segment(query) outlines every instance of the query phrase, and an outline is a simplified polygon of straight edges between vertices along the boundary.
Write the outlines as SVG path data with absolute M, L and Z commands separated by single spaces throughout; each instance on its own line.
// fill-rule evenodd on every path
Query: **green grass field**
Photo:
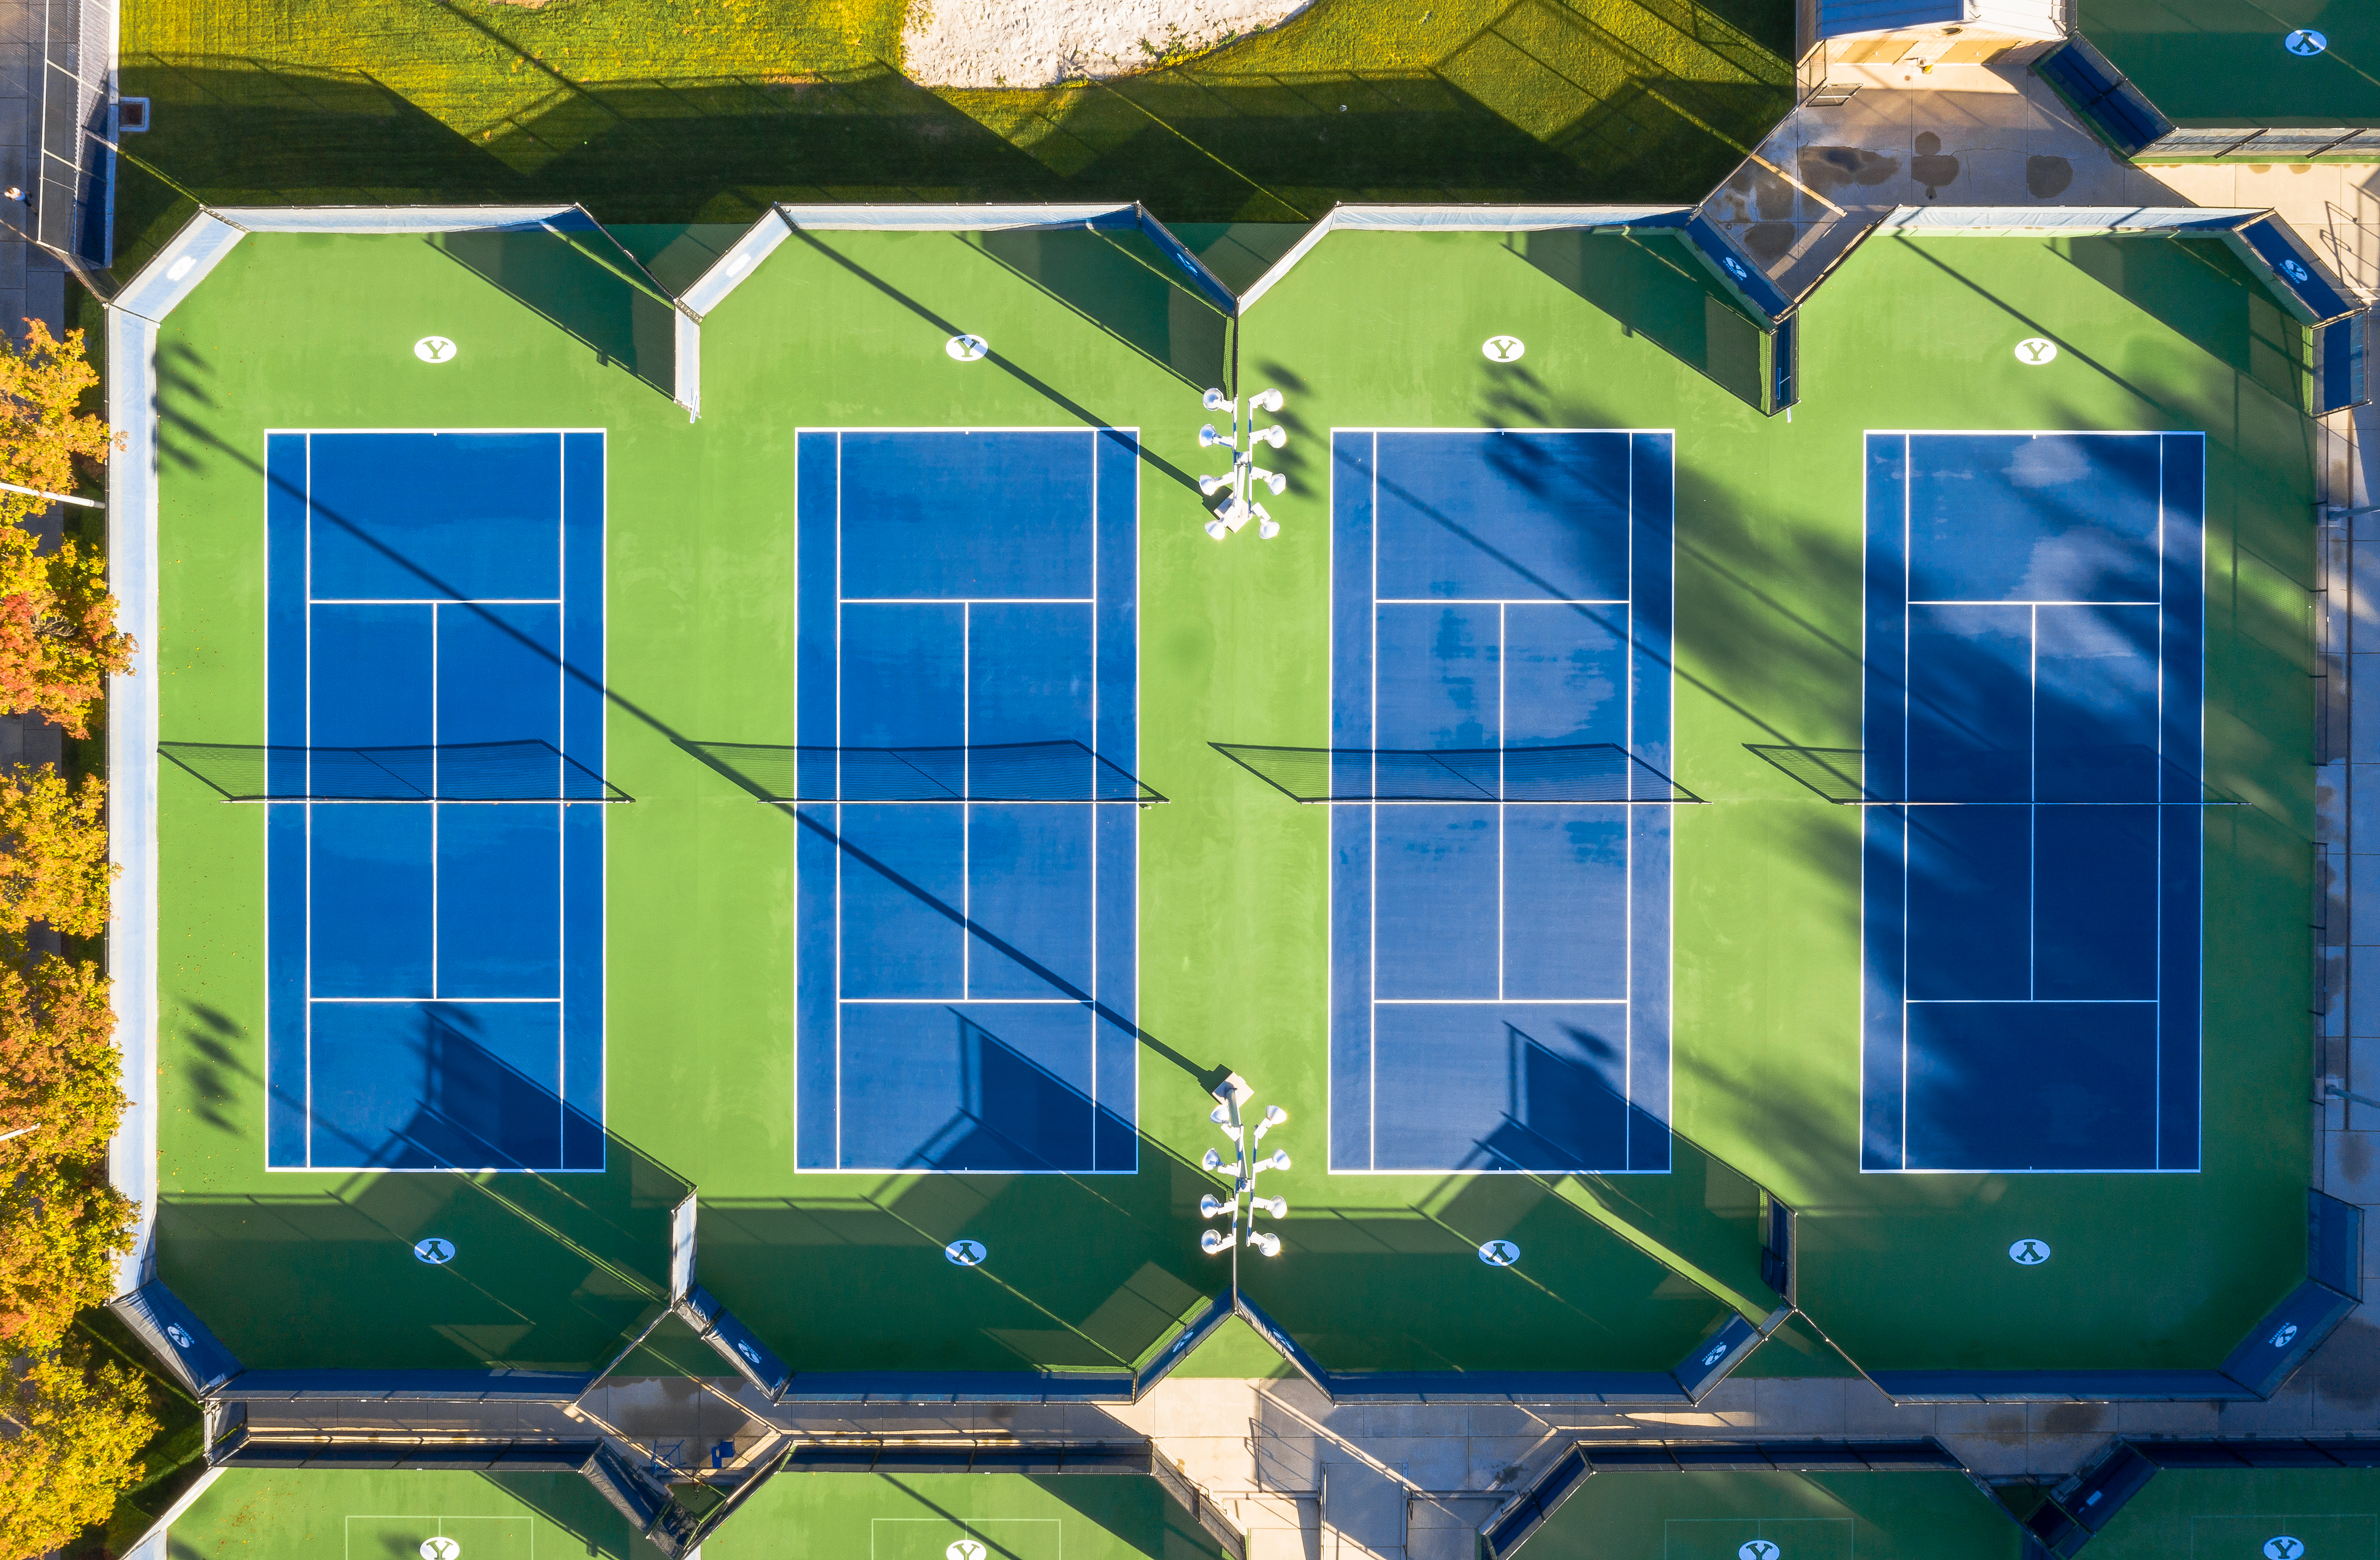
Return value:
M 1219 1548 L 1154 1481 L 1146 1477 L 787 1474 L 772 1478 L 704 1544 L 706 1552 L 734 1560 L 938 1560 L 960 1541 L 980 1544 L 986 1560 L 1215 1560 Z M 171 1527 L 166 1553 L 174 1560 L 419 1560 L 426 1540 L 450 1540 L 454 1560 L 633 1560 L 657 1553 L 577 1474 L 481 1474 L 443 1471 L 278 1470 L 236 1468 L 225 1471 Z
M 2223 250 L 2159 239 L 1875 239 L 1856 252 L 1804 311 L 1804 406 L 1766 420 L 1744 401 L 1742 325 L 1669 241 L 1569 235 L 1333 235 L 1245 317 L 1236 347 L 1244 385 L 1289 389 L 1281 538 L 1217 547 L 1199 531 L 1197 388 L 1225 375 L 1225 323 L 1123 246 L 1077 233 L 806 235 L 780 248 L 704 323 L 702 419 L 690 424 L 630 359 L 589 350 L 628 299 L 609 273 L 471 256 L 444 240 L 259 235 L 244 240 L 162 329 L 162 636 L 152 651 L 167 739 L 261 741 L 262 640 L 259 456 L 264 428 L 601 426 L 609 431 L 610 777 L 638 800 L 609 811 L 609 1173 L 596 1176 L 269 1174 L 264 1170 L 261 819 L 169 771 L 161 784 L 162 1274 L 250 1365 L 591 1367 L 661 1299 L 669 1205 L 700 1188 L 700 1279 L 799 1370 L 1115 1366 L 1145 1356 L 1223 1276 L 1195 1247 L 1212 1069 L 1237 1067 L 1293 1111 L 1285 1256 L 1243 1268 L 1248 1292 L 1332 1368 L 1665 1370 L 1729 1313 L 1761 1315 L 1755 1182 L 1802 1209 L 1803 1308 L 1868 1369 L 2211 1366 L 2303 1274 L 2310 690 L 2305 636 L 2312 480 L 2294 328 Z M 1679 778 L 1717 805 L 1681 811 L 1675 877 L 1675 1175 L 1620 1176 L 1326 1176 L 1327 823 L 1213 754 L 1208 741 L 1328 741 L 1327 432 L 1331 426 L 1675 428 Z M 1141 814 L 1140 1173 L 1126 1176 L 795 1174 L 791 821 L 687 756 L 674 739 L 792 742 L 795 556 L 789 473 L 796 427 L 1089 424 L 1142 430 L 1141 774 L 1172 801 Z M 2209 434 L 2208 778 L 2256 805 L 2208 815 L 2204 1173 L 2157 1176 L 1870 1176 L 1857 1172 L 1858 823 L 1745 752 L 1744 742 L 1858 743 L 1863 429 L 2204 429 Z M 1840 1374 L 1843 1363 L 1796 1327 L 1748 1369 Z M 624 236 L 669 267 L 721 236 L 650 229 Z M 1268 1363 L 1238 1332 L 1190 1368 L 1238 1375 Z M 996 343 L 989 363 L 959 368 L 941 349 L 953 319 Z M 407 347 L 429 329 L 464 344 L 454 365 L 418 372 Z M 2054 372 L 2020 368 L 2010 343 L 2043 332 L 2066 344 Z M 433 1271 L 407 1249 L 427 1233 L 454 1237 L 464 1256 Z M 1532 344 L 1523 364 L 1488 365 L 1476 344 L 1500 331 Z M 2003 1253 L 2018 1235 L 2050 1239 L 2058 1261 L 2020 1270 Z M 1520 1240 L 1526 1261 L 1500 1272 L 1472 1255 L 1491 1236 Z M 963 1271 L 940 1255 L 956 1236 L 983 1238 L 994 1259 Z M 1255 255 L 1278 234 L 1215 229 L 1202 242 Z
M 1772 1560 L 2014 1560 L 2024 1553 L 2024 1536 L 2009 1516 L 1963 1475 L 1954 1472 L 1778 1473 L 1774 1472 L 1658 1472 L 1617 1469 L 1597 1472 L 1524 1545 L 1528 1560 L 1742 1560 L 1747 1554 Z
M 2277 1552 L 2317 1560 L 2380 1560 L 2380 1474 L 2367 1469 L 2168 1469 L 2159 1472 L 2090 1541 L 2091 1554 L 2109 1560 L 2250 1560 Z M 2265 1549 L 2277 1537 L 2294 1538 L 2302 1548 Z
M 583 201 L 608 222 L 744 221 L 769 201 L 1137 200 L 1181 221 L 1307 221 L 1340 201 L 1698 201 L 1791 105 L 1791 7 L 1781 0 L 1322 0 L 1282 28 L 1136 78 L 1035 91 L 928 91 L 900 74 L 901 0 L 552 0 L 538 8 L 487 0 L 403 0 L 361 6 L 333 0 L 133 0 L 122 18 L 122 91 L 152 99 L 152 131 L 128 139 L 116 245 L 129 258 L 160 242 L 193 202 Z

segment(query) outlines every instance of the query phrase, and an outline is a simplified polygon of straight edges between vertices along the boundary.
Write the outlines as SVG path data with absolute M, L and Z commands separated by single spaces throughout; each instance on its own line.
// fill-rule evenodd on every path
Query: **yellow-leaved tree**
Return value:
M 0 489 L 0 713 L 40 713 L 78 737 L 89 737 L 89 722 L 109 674 L 129 674 L 136 645 L 115 626 L 116 603 L 105 588 L 103 562 L 70 539 L 46 554 L 21 523 L 51 502 L 35 494 Z M 85 356 L 83 331 L 75 328 L 60 342 L 39 320 L 29 320 L 21 347 L 0 336 L 0 481 L 49 494 L 72 492 L 78 458 L 99 462 L 122 445 L 102 419 L 78 410 L 80 399 L 99 378 Z
M 110 1515 L 118 1493 L 139 1476 L 141 1450 L 157 1431 L 146 1382 L 116 1361 L 96 1361 L 80 1339 L 72 1340 L 31 1353 L 10 1368 L 0 1369 L 0 1560 L 24 1560 L 64 1547 Z

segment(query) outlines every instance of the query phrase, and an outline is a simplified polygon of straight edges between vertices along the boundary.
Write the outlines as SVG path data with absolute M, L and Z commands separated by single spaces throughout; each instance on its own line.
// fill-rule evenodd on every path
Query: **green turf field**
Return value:
M 2270 5 L 2252 0 L 2080 0 L 2075 17 L 2080 29 L 2161 111 L 2181 126 L 2331 128 L 2380 125 L 2380 9 L 2358 0 L 2287 0 Z M 2297 57 L 2282 47 L 2283 38 L 2298 28 L 2320 30 L 2329 47 L 2313 57 Z
M 703 1542 L 714 1560 L 1217 1560 L 1219 1547 L 1155 1481 L 1145 1477 L 907 1474 L 864 1475 L 790 1473 L 777 1475 Z M 982 1554 L 959 1548 L 979 1544 Z
M 247 238 L 162 328 L 161 733 L 170 740 L 261 740 L 261 433 L 265 428 L 601 427 L 609 430 L 609 778 L 638 799 L 609 811 L 608 1121 L 613 1169 L 601 1176 L 327 1175 L 263 1170 L 261 817 L 169 771 L 161 782 L 162 1275 L 249 1365 L 593 1367 L 661 1300 L 669 1206 L 699 1188 L 700 1280 L 798 1370 L 1107 1368 L 1143 1358 L 1225 1280 L 1196 1244 L 1213 1071 L 1236 1067 L 1292 1111 L 1285 1255 L 1242 1268 L 1247 1292 L 1331 1368 L 1667 1370 L 1724 1317 L 1777 1304 L 1758 1278 L 1757 1183 L 1802 1209 L 1802 1304 L 1868 1369 L 2213 1366 L 2304 1273 L 2311 693 L 2306 673 L 2311 428 L 2297 408 L 2301 334 L 2220 248 L 2151 239 L 1871 239 L 1805 309 L 1803 405 L 1789 423 L 1747 405 L 1747 327 L 1665 238 L 1337 233 L 1246 314 L 1236 344 L 1243 387 L 1289 390 L 1281 540 L 1215 546 L 1198 530 L 1197 389 L 1226 374 L 1226 323 L 1125 246 L 1077 232 L 797 236 L 755 271 L 703 326 L 703 417 L 690 425 L 635 355 L 591 349 L 635 304 L 613 274 L 524 245 L 501 262 L 452 240 L 268 235 Z M 1220 759 L 1208 741 L 1327 742 L 1327 429 L 1387 425 L 1677 429 L 1678 771 L 1701 797 L 1676 828 L 1675 1175 L 1612 1177 L 1325 1176 L 1326 822 Z M 792 742 L 792 433 L 796 427 L 1086 424 L 1142 430 L 1141 775 L 1172 801 L 1142 813 L 1140 1173 L 1099 1177 L 795 1174 L 792 1132 L 792 824 L 675 746 L 676 740 Z M 2209 435 L 2208 779 L 2257 805 L 2208 815 L 2204 1172 L 2160 1176 L 1862 1176 L 1857 1167 L 1857 818 L 1798 790 L 1742 744 L 1858 745 L 1863 429 L 2204 429 Z M 1846 1369 L 1799 1326 L 1748 1368 L 1794 1374 Z M 720 233 L 626 233 L 665 274 Z M 407 345 L 433 328 L 468 348 L 434 377 L 416 372 Z M 957 369 L 941 349 L 953 320 L 999 344 L 989 363 Z M 1188 1368 L 1253 1374 L 1262 1348 L 1237 1333 Z M 1278 253 L 1277 229 L 1204 230 L 1209 252 Z M 2037 333 L 2067 344 L 2054 372 L 2020 368 L 2009 344 Z M 1532 343 L 1523 364 L 1488 365 L 1476 343 L 1502 331 Z M 428 1270 L 407 1249 L 431 1232 L 456 1239 L 457 1261 Z M 2058 1261 L 2020 1270 L 2004 1254 L 2019 1235 L 2050 1239 Z M 1473 1249 L 1497 1236 L 1524 1246 L 1519 1267 L 1488 1269 Z M 994 1253 L 971 1271 L 940 1254 L 963 1235 Z
M 770 1481 L 703 1543 L 706 1553 L 734 1560 L 943 1560 L 961 1543 L 981 1546 L 950 1560 L 1216 1560 L 1218 1546 L 1154 1481 L 1145 1477 L 1099 1476 L 782 1474 Z M 273 1470 L 235 1468 L 225 1470 L 171 1526 L 166 1554 L 174 1560 L 633 1560 L 657 1554 L 579 1475 L 428 1471 Z
M 2374 1560 L 2380 1555 L 2380 1474 L 2368 1469 L 2168 1469 L 2159 1472 L 2090 1540 L 2093 1560 L 2249 1560 L 2279 1554 L 2286 1560 Z M 2296 1546 L 2265 1547 L 2280 1537 L 2296 1541 Z
M 1614 1470 L 1595 1473 L 1524 1545 L 1527 1560 L 2016 1560 L 2024 1551 L 2024 1536 L 2009 1516 L 1963 1475 L 1954 1472 L 1815 1473 Z
M 224 1470 L 171 1525 L 165 1552 L 171 1560 L 644 1560 L 655 1552 L 577 1473 L 484 1475 L 444 1471 L 272 1470 L 237 1468 Z
M 176 0 L 133 0 L 122 18 L 122 91 L 152 99 L 152 131 L 126 140 L 129 165 L 118 201 L 118 250 L 144 254 L 200 199 L 219 203 L 583 202 L 612 222 L 748 220 L 767 200 L 1145 200 L 1168 218 L 1308 221 L 1340 200 L 1698 200 L 1791 104 L 1791 7 L 1776 0 L 1322 0 L 1283 28 L 1137 78 L 1033 91 L 928 91 L 900 74 L 901 0 L 553 0 L 538 7 L 480 0 L 403 0 L 365 6 L 327 0 L 197 6 Z

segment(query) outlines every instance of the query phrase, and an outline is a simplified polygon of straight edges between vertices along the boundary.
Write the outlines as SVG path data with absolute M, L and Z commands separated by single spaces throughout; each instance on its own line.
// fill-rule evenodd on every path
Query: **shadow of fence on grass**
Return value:
M 1711 66 L 1697 80 L 1552 0 L 1525 0 L 1435 66 L 1285 72 L 1234 67 L 1232 50 L 1111 83 L 1078 81 L 1034 91 L 927 90 L 883 63 L 844 69 L 577 80 L 524 54 L 552 90 L 507 108 L 492 76 L 484 106 L 417 101 L 365 70 L 226 55 L 128 51 L 122 59 L 123 91 L 152 99 L 153 131 L 130 144 L 118 246 L 134 264 L 178 201 L 273 204 L 442 201 L 586 201 L 608 223 L 751 219 L 771 200 L 873 201 L 1144 199 L 1167 220 L 1306 222 L 1348 201 L 1695 200 L 1791 106 L 1790 68 L 1738 32 L 1723 50 L 1691 35 L 1705 9 L 1654 23 L 1680 56 Z

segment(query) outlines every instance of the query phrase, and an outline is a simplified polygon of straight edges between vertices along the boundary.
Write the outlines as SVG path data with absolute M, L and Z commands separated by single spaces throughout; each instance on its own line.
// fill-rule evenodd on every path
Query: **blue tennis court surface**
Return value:
M 1340 1171 L 1665 1171 L 1669 1166 L 1670 809 L 1665 805 L 1378 802 L 1332 808 L 1331 1168 Z M 1671 435 L 1654 432 L 1333 432 L 1332 747 L 1343 750 L 1518 750 L 1608 742 L 1666 772 L 1670 740 Z
M 602 755 L 604 443 L 601 433 L 286 433 L 267 436 L 268 735 L 274 797 L 350 795 L 351 751 L 325 759 L 345 767 L 337 783 L 309 784 L 310 755 L 331 750 L 404 750 L 412 801 L 272 801 L 268 816 L 270 1164 L 285 1168 L 592 1170 L 603 1167 L 602 809 L 564 804 L 559 762 L 542 776 L 515 774 L 508 792 L 544 800 L 491 800 L 484 744 L 559 754 L 599 775 Z
M 799 794 L 847 799 L 801 805 L 797 868 L 797 1157 L 801 1169 L 1125 1172 L 1136 1169 L 1136 807 L 1093 800 L 1092 775 L 1047 801 L 890 800 L 877 775 L 886 750 L 1006 750 L 1010 745 L 1075 743 L 1123 771 L 1136 767 L 1137 446 L 1127 430 L 804 432 L 798 436 L 799 743 L 840 773 L 803 782 Z M 971 797 L 964 756 L 953 786 Z
M 2199 1158 L 2204 437 L 2200 434 L 1870 434 L 1867 441 L 1865 786 L 1888 805 L 1864 809 L 1864 1165 L 1868 1170 L 2191 1170 Z

